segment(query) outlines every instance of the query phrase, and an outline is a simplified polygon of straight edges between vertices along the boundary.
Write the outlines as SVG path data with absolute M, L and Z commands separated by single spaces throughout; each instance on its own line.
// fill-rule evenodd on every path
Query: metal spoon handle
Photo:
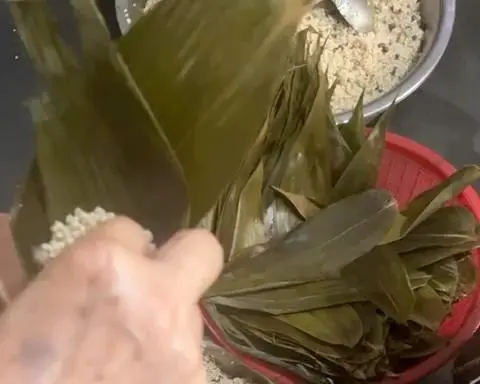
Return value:
M 331 0 L 335 5 L 339 12 L 347 22 L 349 24 L 357 31 L 362 33 L 366 33 L 372 31 L 374 26 L 374 22 L 373 11 L 368 2 L 368 0 Z

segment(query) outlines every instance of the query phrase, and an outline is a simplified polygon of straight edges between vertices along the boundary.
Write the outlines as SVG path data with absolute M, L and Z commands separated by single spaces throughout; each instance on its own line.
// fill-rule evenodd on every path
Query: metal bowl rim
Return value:
M 456 0 L 441 0 L 440 21 L 431 47 L 422 58 L 418 66 L 414 68 L 410 74 L 391 90 L 370 102 L 365 104 L 364 109 L 364 115 L 367 120 L 376 116 L 387 109 L 394 101 L 397 103 L 403 101 L 420 87 L 431 74 L 436 67 L 443 56 L 449 43 L 452 34 L 455 21 L 456 7 Z M 344 123 L 348 121 L 352 115 L 352 111 L 343 112 L 335 114 L 335 120 L 339 123 Z

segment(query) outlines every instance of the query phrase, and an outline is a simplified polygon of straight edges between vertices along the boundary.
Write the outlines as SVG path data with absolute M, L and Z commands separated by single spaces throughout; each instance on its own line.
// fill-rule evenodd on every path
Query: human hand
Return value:
M 0 382 L 12 384 L 111 384 L 164 384 L 202 384 L 206 382 L 201 346 L 203 331 L 203 324 L 197 303 L 201 296 L 220 273 L 222 261 L 221 247 L 210 233 L 199 230 L 181 231 L 159 250 L 151 251 L 148 235 L 139 225 L 128 219 L 119 217 L 103 224 L 68 248 L 49 264 L 0 318 Z

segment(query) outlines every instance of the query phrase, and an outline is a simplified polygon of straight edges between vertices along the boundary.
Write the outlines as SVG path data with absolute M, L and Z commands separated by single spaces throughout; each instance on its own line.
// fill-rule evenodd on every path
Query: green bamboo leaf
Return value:
M 355 305 L 355 309 L 359 312 L 359 307 L 364 308 L 359 313 L 365 316 L 366 312 L 370 321 L 368 332 L 365 332 L 365 337 L 363 341 L 363 346 L 371 348 L 373 352 L 378 351 L 376 352 L 385 353 L 385 347 L 386 339 L 389 333 L 390 323 L 385 316 L 377 312 L 375 306 L 369 303 L 364 304 L 359 304 Z
M 363 335 L 364 331 L 362 321 L 355 310 L 350 305 L 344 305 L 312 311 L 286 315 L 281 315 L 276 318 L 311 336 L 325 343 L 336 345 L 341 345 L 352 348 L 357 345 Z
M 424 358 L 428 356 L 432 355 L 437 352 L 444 348 L 448 342 L 447 340 L 443 339 L 435 333 L 429 333 L 429 337 L 425 337 L 418 341 L 416 345 L 412 346 L 407 352 L 402 353 L 401 358 L 404 359 L 417 359 Z
M 277 318 L 272 317 L 259 314 L 249 313 L 240 313 L 230 316 L 234 319 L 247 326 L 251 329 L 255 329 L 267 333 L 279 335 L 286 339 L 294 342 L 301 348 L 312 351 L 315 354 L 336 358 L 341 356 L 348 350 L 344 347 L 326 344 L 320 342 L 314 338 L 283 321 Z
M 399 358 L 401 363 L 403 359 L 416 359 L 428 356 L 434 353 L 446 345 L 447 341 L 444 339 L 435 332 L 429 329 L 414 323 L 409 323 L 408 327 L 400 327 L 397 325 L 393 325 L 387 344 L 388 348 L 388 355 L 392 357 L 393 362 Z M 405 361 L 402 363 L 411 363 Z
M 272 242 L 266 251 L 254 257 L 239 258 L 227 266 L 223 274 L 210 291 L 210 296 L 219 296 L 258 291 L 270 288 L 278 288 L 315 280 L 322 276 L 338 274 L 339 270 L 373 248 L 381 239 L 392 224 L 396 214 L 396 202 L 387 191 L 372 190 L 345 199 L 326 208 L 300 225 L 284 237 Z
M 56 22 L 52 16 L 45 0 L 31 1 L 20 1 L 8 0 L 7 2 L 10 11 L 17 26 L 17 30 L 27 51 L 37 73 L 41 76 L 48 82 L 61 81 L 70 76 L 71 72 L 78 70 L 78 65 L 72 51 L 64 44 L 58 31 L 58 27 Z
M 424 192 L 415 198 L 402 213 L 408 218 L 403 229 L 405 235 L 417 226 L 445 204 L 454 198 L 468 186 L 480 178 L 480 166 L 476 165 L 470 165 L 463 168 L 436 186 Z
M 343 173 L 347 168 L 354 155 L 352 151 L 343 137 L 338 127 L 335 122 L 333 115 L 330 114 L 328 126 L 328 136 L 330 151 L 330 158 L 329 158 L 331 178 L 332 188 L 337 183 Z
M 271 198 L 269 188 L 278 177 L 277 175 L 280 171 L 280 160 L 284 154 L 285 148 L 290 137 L 295 132 L 291 132 L 292 127 L 287 125 L 290 109 L 289 101 L 291 97 L 292 84 L 294 75 L 297 70 L 294 64 L 292 64 L 295 69 L 288 71 L 281 86 L 274 102 L 275 107 L 270 113 L 267 121 L 268 127 L 268 133 L 264 156 L 262 160 L 264 167 L 264 187 L 267 196 Z M 267 198 L 264 204 L 268 205 L 269 200 Z M 296 48 L 300 46 L 297 43 Z
M 453 302 L 459 279 L 459 271 L 457 261 L 452 258 L 434 264 L 425 268 L 425 271 L 433 277 L 429 282 L 429 284 L 443 299 L 449 303 Z
M 427 328 L 433 331 L 437 331 L 442 322 L 447 315 L 449 311 L 448 307 L 444 304 L 440 295 L 431 287 L 428 285 L 415 291 L 415 310 L 410 316 L 410 320 Z
M 353 303 L 352 306 L 354 308 L 358 315 L 362 320 L 364 332 L 365 336 L 371 332 L 376 325 L 378 312 L 376 307 L 372 303 L 366 302 L 361 303 Z
M 327 95 L 327 100 L 330 102 L 332 99 L 337 87 L 339 82 L 338 78 L 335 78 L 328 90 Z M 328 76 L 326 72 L 325 74 L 328 79 Z
M 37 128 L 37 158 L 45 188 L 46 207 L 50 223 L 64 218 L 77 207 L 90 211 L 96 206 L 102 206 L 107 210 L 132 217 L 154 233 L 159 241 L 165 240 L 183 225 L 186 205 L 182 179 L 168 153 L 167 145 L 157 133 L 155 127 L 135 100 L 121 77 L 110 69 L 92 74 L 91 88 L 85 93 L 83 86 L 75 92 L 66 92 L 61 104 L 45 97 L 30 105 L 30 109 Z M 99 82 L 97 76 L 102 76 L 102 86 L 111 85 L 103 90 L 115 88 L 117 96 L 123 93 L 121 100 L 128 104 L 122 109 L 123 113 L 116 111 L 120 103 L 101 102 L 107 99 L 106 95 L 101 99 L 101 92 L 96 86 Z M 152 193 L 158 198 L 152 202 Z M 84 160 L 88 152 L 88 161 Z M 169 188 L 164 187 L 168 181 Z
M 228 296 L 213 296 L 208 298 L 207 301 L 212 303 L 235 308 L 253 310 L 279 315 L 310 311 L 318 309 L 341 305 L 367 301 L 367 298 L 363 295 L 355 288 L 347 284 L 341 279 L 325 279 L 285 288 L 281 288 L 242 295 Z M 411 286 L 414 290 L 424 286 L 429 282 L 432 276 L 422 271 L 416 271 L 412 270 L 408 273 Z
M 433 276 L 429 274 L 424 271 L 414 270 L 409 270 L 408 273 L 409 278 L 412 289 L 415 290 L 424 286 L 429 283 L 432 277 Z
M 240 350 L 278 367 L 281 367 L 301 378 L 309 383 L 322 384 L 331 384 L 331 376 L 344 376 L 345 372 L 341 371 L 319 355 L 316 355 L 311 351 L 301 347 L 299 343 L 293 342 L 275 333 L 252 328 L 248 328 L 246 332 L 249 336 L 250 341 L 255 344 L 255 348 L 250 349 L 240 348 Z
M 404 237 L 392 244 L 399 253 L 409 252 L 421 248 L 444 246 L 442 247 L 453 247 L 468 243 L 475 241 L 477 237 L 476 230 L 477 221 L 474 215 L 466 208 L 462 206 L 450 206 L 440 208 L 428 218 L 417 226 Z
M 233 184 L 229 186 L 217 204 L 217 218 L 214 232 L 224 249 L 224 254 L 227 261 L 235 251 L 232 247 L 236 235 L 239 231 L 236 226 L 237 219 L 239 218 L 239 209 L 240 201 L 243 200 L 243 205 L 248 203 L 244 200 L 249 197 L 254 191 L 258 180 L 263 177 L 264 172 L 262 158 L 267 146 L 267 135 L 269 127 L 269 118 L 268 118 L 243 164 L 239 175 Z M 261 200 L 254 205 L 261 211 L 263 209 Z M 264 238 L 258 232 L 258 242 L 263 242 Z M 275 113 L 273 110 L 277 107 L 273 104 L 271 114 Z M 256 178 L 252 180 L 253 174 L 256 174 Z M 247 189 L 247 183 L 250 183 Z M 244 192 L 246 189 L 250 192 Z
M 217 211 L 218 213 L 215 225 L 215 234 L 224 251 L 224 259 L 226 263 L 232 257 L 233 244 L 237 231 L 236 224 L 238 216 L 238 208 L 241 191 L 241 181 L 238 182 L 231 185 L 217 203 Z
M 302 1 L 268 1 L 240 0 L 230 1 L 214 0 L 206 2 L 193 0 L 164 0 L 138 20 L 119 42 L 119 49 L 132 77 L 165 133 L 183 168 L 188 185 L 188 195 L 191 202 L 191 222 L 195 225 L 221 195 L 225 188 L 238 174 L 243 160 L 259 134 L 277 89 L 285 72 L 292 39 L 297 24 L 305 9 Z
M 398 213 L 394 223 L 393 225 L 385 237 L 382 241 L 380 245 L 389 244 L 394 242 L 398 240 L 402 237 L 402 231 L 407 219 L 405 216 L 400 213 Z
M 363 301 L 366 300 L 356 289 L 349 286 L 340 279 L 327 279 L 289 287 L 263 291 L 251 294 L 231 296 L 217 296 L 209 297 L 208 301 L 213 303 L 235 308 L 246 309 L 260 311 L 278 315 L 310 311 L 312 310 Z
M 289 103 L 288 113 L 285 117 L 283 133 L 278 144 L 273 146 L 272 153 L 267 156 L 267 169 L 272 169 L 271 173 L 266 171 L 266 186 L 276 186 L 293 193 L 303 194 L 310 197 L 323 199 L 326 193 L 323 172 L 317 165 L 316 156 L 308 156 L 306 151 L 311 150 L 312 140 L 316 140 L 316 136 L 320 136 L 321 131 L 317 132 L 321 127 L 313 127 L 310 122 L 318 115 L 319 108 L 318 101 L 325 92 L 322 88 L 322 84 L 319 80 L 318 70 L 312 71 L 311 58 L 308 62 L 307 46 L 305 32 L 301 32 L 297 37 L 297 45 L 293 68 L 290 75 L 290 87 L 289 98 L 284 101 Z M 267 193 L 266 200 L 267 205 L 271 203 L 272 199 L 271 193 Z M 319 142 L 315 144 L 321 152 L 323 143 Z
M 219 310 L 216 306 L 209 303 L 202 303 L 202 307 L 215 322 L 220 328 L 231 340 L 232 337 L 235 341 L 235 343 L 240 343 L 249 347 L 253 347 L 248 338 L 240 327 L 231 319 Z
M 99 9 L 95 0 L 69 0 L 70 3 L 74 11 L 74 15 L 78 25 L 78 29 L 81 45 L 82 52 L 86 57 L 99 59 L 109 54 L 106 44 L 110 39 L 110 34 L 101 12 Z M 87 66 L 94 63 L 87 61 L 82 65 Z M 114 55 L 118 54 L 116 51 Z
M 457 254 L 471 251 L 473 249 L 480 247 L 480 241 L 476 241 L 463 244 L 458 246 L 450 247 L 435 247 L 420 249 L 410 252 L 402 254 L 401 255 L 402 260 L 408 269 L 420 269 L 449 258 Z
M 265 242 L 265 237 L 263 233 L 262 202 L 263 165 L 260 163 L 241 193 L 238 208 L 238 218 L 235 226 L 236 230 L 236 237 L 233 244 L 232 252 L 236 252 L 241 249 L 249 247 L 255 244 Z
M 238 193 L 238 187 L 242 182 L 237 183 L 228 191 L 220 217 L 217 224 L 217 236 L 224 249 L 228 261 L 232 256 L 242 249 L 249 247 L 255 244 L 264 242 L 266 239 L 263 226 L 262 199 L 263 168 L 263 164 L 259 163 L 257 168 L 250 177 L 241 191 Z
M 46 3 L 40 0 L 35 5 L 35 9 L 19 7 L 28 23 L 19 22 L 17 28 L 23 36 L 29 36 L 35 39 L 35 44 L 27 44 L 28 54 L 35 58 L 42 54 L 46 57 L 36 59 L 46 81 L 46 91 L 38 98 L 31 101 L 29 105 L 36 128 L 38 174 L 44 188 L 32 191 L 30 195 L 41 195 L 49 224 L 57 220 L 62 220 L 77 207 L 90 210 L 99 205 L 110 211 L 130 216 L 152 231 L 159 242 L 169 237 L 183 224 L 186 213 L 186 201 L 182 175 L 169 145 L 161 134 L 158 126 L 134 86 L 130 83 L 127 71 L 119 60 L 114 46 L 108 41 L 104 41 L 105 52 L 100 58 L 85 57 L 90 65 L 82 69 L 76 65 L 63 65 L 60 72 L 55 64 L 41 64 L 49 59 L 55 61 L 59 58 L 69 63 L 70 59 L 51 18 Z M 23 234 L 21 249 L 31 249 L 38 245 L 37 234 Z M 17 221 L 29 220 L 20 216 L 33 209 L 27 206 L 37 204 L 34 197 L 29 200 L 22 200 L 23 208 L 18 212 Z M 40 55 L 37 51 L 38 47 L 44 47 Z M 110 93 L 115 88 L 115 99 Z
M 363 91 L 353 111 L 352 117 L 350 119 L 348 123 L 341 127 L 341 131 L 342 135 L 349 146 L 353 152 L 353 153 L 357 153 L 362 147 L 365 141 L 365 126 L 363 109 L 364 101 L 364 93 Z
M 365 328 L 364 336 L 361 342 L 354 347 L 348 354 L 344 354 L 341 358 L 333 362 L 347 372 L 349 377 L 359 380 L 366 380 L 381 376 L 385 373 L 385 346 L 386 340 L 389 330 L 389 324 L 383 315 L 377 314 L 374 306 L 367 303 L 363 303 L 354 305 L 356 310 L 364 320 L 369 319 L 366 323 L 368 328 Z
M 365 373 L 358 368 L 369 363 L 374 366 L 374 360 L 379 361 L 382 357 L 382 352 L 373 348 L 375 338 L 368 338 L 372 343 L 366 346 L 357 346 L 353 349 L 323 343 L 292 327 L 277 320 L 263 316 L 257 316 L 235 314 L 239 321 L 244 322 L 247 328 L 266 343 L 261 348 L 265 351 L 269 351 L 269 354 L 278 356 L 287 352 L 287 356 L 297 355 L 304 356 L 304 361 L 302 358 L 288 359 L 289 364 L 302 367 L 309 372 L 319 372 L 335 377 L 343 377 L 366 378 Z M 382 323 L 380 331 L 382 338 L 385 331 Z M 305 360 L 309 363 L 304 364 Z
M 304 196 L 293 193 L 287 192 L 279 188 L 272 187 L 277 196 L 287 205 L 294 209 L 298 216 L 303 220 L 307 219 L 312 216 L 319 211 L 320 208 L 311 201 L 311 200 Z
M 11 214 L 11 220 L 10 225 L 16 249 L 22 263 L 28 275 L 33 276 L 40 270 L 40 266 L 34 261 L 35 247 L 49 240 L 50 238 L 50 224 L 47 216 L 43 182 L 39 170 L 36 158 L 32 163 L 26 179 L 23 184 L 17 191 Z
M 461 258 L 457 262 L 457 267 L 459 274 L 459 278 L 457 287 L 455 291 L 455 299 L 460 298 L 469 293 L 472 292 L 477 283 L 477 278 L 478 268 L 473 265 L 472 261 L 471 254 L 469 254 Z
M 342 278 L 351 286 L 356 288 L 365 296 L 381 309 L 385 314 L 401 323 L 406 322 L 414 307 L 415 299 L 405 266 L 399 256 L 388 246 L 379 246 L 363 256 L 358 258 L 344 268 L 342 272 Z
M 216 224 L 218 216 L 218 205 L 216 205 L 205 215 L 199 223 L 197 227 L 198 228 L 204 229 L 209 231 L 213 233 L 215 233 L 216 229 Z
M 318 89 L 313 104 L 298 142 L 302 144 L 304 149 L 304 155 L 308 162 L 309 174 L 313 184 L 314 194 L 312 197 L 321 204 L 326 204 L 330 198 L 332 183 L 332 178 L 330 166 L 329 123 L 329 101 L 331 96 L 327 90 L 328 84 L 328 80 L 325 74 L 319 70 L 319 65 L 317 61 L 311 61 L 315 70 L 315 74 L 318 79 Z
M 294 144 L 291 150 L 285 158 L 284 165 L 279 168 L 283 170 L 280 181 L 276 183 L 271 186 L 277 186 L 281 189 L 294 193 L 304 195 L 309 198 L 315 199 L 321 196 L 316 191 L 314 181 L 317 181 L 321 179 L 313 179 L 310 174 L 315 171 L 316 164 L 307 158 L 305 148 L 301 143 L 300 139 L 296 139 Z M 324 191 L 321 191 L 322 197 L 323 200 Z
M 393 104 L 386 113 L 382 116 L 357 153 L 354 149 L 354 155 L 351 161 L 336 183 L 333 192 L 333 200 L 336 201 L 343 198 L 363 191 L 375 187 L 377 182 L 378 169 L 379 167 L 384 148 L 386 133 L 391 121 L 394 109 Z M 355 129 L 363 135 L 363 127 Z
M 278 239 L 287 234 L 299 225 L 302 221 L 291 206 L 286 202 L 280 198 L 276 198 L 264 212 L 263 219 L 263 223 L 266 239 L 270 240 L 274 239 Z
M 168 144 L 158 132 L 158 127 L 150 115 L 140 96 L 128 83 L 128 75 L 118 58 L 113 47 L 107 39 L 104 43 L 104 56 L 98 59 L 89 57 L 89 69 L 82 72 L 71 71 L 71 75 L 62 82 L 51 82 L 51 88 L 55 87 L 53 91 L 31 102 L 30 109 L 37 128 L 37 140 L 38 162 L 46 188 L 47 210 L 51 221 L 63 218 L 77 206 L 90 209 L 99 204 L 118 213 L 128 214 L 163 238 L 169 237 L 182 224 L 185 208 L 183 186 L 174 157 Z M 159 200 L 154 204 L 150 198 L 153 190 Z M 117 100 L 113 102 L 110 91 L 115 88 Z M 178 201 L 166 207 L 157 203 Z M 89 154 L 88 162 L 84 160 L 85 152 Z M 49 38 L 37 36 L 40 41 Z M 138 174 L 142 174 L 142 180 L 138 181 Z M 164 183 L 171 183 L 167 190 Z M 137 127 L 134 133 L 131 126 Z M 75 180 L 70 175 L 77 175 Z M 64 182 L 70 178 L 70 183 Z M 135 147 L 130 144 L 136 142 Z

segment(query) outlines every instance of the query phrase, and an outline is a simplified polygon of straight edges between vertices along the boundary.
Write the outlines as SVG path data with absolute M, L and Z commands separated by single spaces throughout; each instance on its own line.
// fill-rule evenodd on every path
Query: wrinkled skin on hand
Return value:
M 137 224 L 127 218 L 116 218 L 102 225 L 68 248 L 46 267 L 0 318 L 0 383 L 19 384 L 202 384 L 206 382 L 202 359 L 201 343 L 203 334 L 203 324 L 197 303 L 201 296 L 217 277 L 221 269 L 222 251 L 214 237 L 206 232 L 198 230 L 185 231 L 178 234 L 160 249 L 152 251 L 148 234 Z

